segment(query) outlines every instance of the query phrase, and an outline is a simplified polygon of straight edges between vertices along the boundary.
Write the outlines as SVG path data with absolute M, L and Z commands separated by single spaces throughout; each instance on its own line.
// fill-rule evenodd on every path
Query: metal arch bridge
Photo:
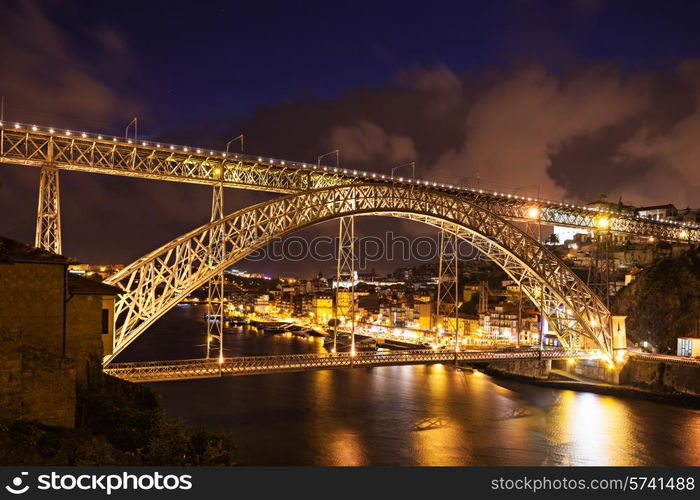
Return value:
M 655 220 L 577 206 L 414 179 L 389 179 L 385 175 L 243 155 L 229 154 L 182 146 L 167 145 L 29 125 L 0 123 L 0 162 L 41 167 L 40 201 L 37 222 L 37 245 L 61 253 L 58 173 L 61 169 L 212 185 L 217 193 L 225 186 L 292 194 L 223 217 L 220 205 L 212 222 L 182 236 L 138 260 L 107 281 L 124 289 L 118 300 L 115 317 L 117 329 L 113 354 L 105 359 L 106 364 L 184 296 L 254 250 L 280 236 L 321 221 L 353 215 L 388 215 L 426 222 L 468 242 L 501 266 L 539 308 L 568 349 L 596 348 L 612 359 L 613 347 L 609 328 L 610 314 L 604 304 L 565 264 L 510 221 L 533 221 L 533 207 L 537 223 L 596 230 L 602 219 L 607 232 L 690 243 L 700 243 L 700 226 Z
M 104 361 L 109 362 L 159 318 L 178 303 L 182 298 L 236 262 L 274 239 L 323 221 L 349 216 L 386 215 L 414 220 L 435 226 L 464 240 L 496 263 L 517 283 L 521 284 L 523 291 L 541 310 L 566 347 L 575 348 L 597 348 L 611 358 L 613 354 L 612 338 L 609 330 L 610 314 L 605 305 L 569 267 L 535 239 L 487 209 L 454 195 L 420 187 L 377 183 L 345 185 L 307 191 L 285 196 L 242 209 L 185 234 L 139 259 L 105 281 L 124 290 L 117 300 L 115 311 L 115 335 L 114 352 Z M 223 259 L 214 261 L 212 246 L 222 245 L 217 252 Z
M 486 208 L 499 216 L 511 221 L 532 221 L 528 211 L 535 205 L 539 208 L 538 219 L 541 224 L 595 230 L 602 215 L 608 219 L 610 232 L 640 237 L 653 237 L 659 240 L 700 243 L 700 226 L 669 221 L 655 220 L 618 213 L 602 212 L 594 208 L 537 199 L 527 197 L 417 179 L 390 179 L 387 175 L 241 154 L 227 153 L 200 148 L 124 139 L 111 136 L 17 123 L 3 122 L 0 126 L 0 162 L 4 163 L 152 179 L 284 193 L 290 193 L 319 188 L 360 183 L 383 183 L 388 182 L 427 187 L 434 190 L 455 195 Z
M 588 359 L 601 356 L 598 350 L 555 350 L 512 352 L 487 351 L 475 352 L 466 351 L 460 352 L 432 350 L 413 350 L 370 353 L 361 352 L 351 355 L 347 353 L 332 354 L 328 353 L 267 356 L 234 357 L 221 359 L 213 358 L 182 360 L 115 363 L 111 363 L 104 368 L 104 373 L 133 382 L 149 382 L 267 374 L 304 371 L 421 364 L 446 363 L 488 363 L 518 360 Z

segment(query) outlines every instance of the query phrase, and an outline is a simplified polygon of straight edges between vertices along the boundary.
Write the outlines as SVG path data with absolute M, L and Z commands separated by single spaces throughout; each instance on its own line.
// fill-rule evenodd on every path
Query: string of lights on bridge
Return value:
M 337 173 L 368 180 L 373 179 L 387 180 L 404 184 L 423 186 L 466 192 L 464 191 L 523 201 L 535 202 L 541 205 L 546 205 L 583 210 L 611 215 L 621 215 L 616 212 L 599 207 L 595 207 L 572 204 L 502 192 L 425 180 L 400 177 L 396 178 L 382 174 L 300 162 L 291 162 L 283 160 L 240 153 L 232 154 L 221 151 L 142 140 L 130 139 L 122 140 L 116 136 L 42 126 L 14 122 L 13 128 L 20 130 L 30 130 L 34 132 L 47 132 L 52 135 L 59 135 L 83 139 L 110 140 L 116 144 L 157 148 L 166 151 L 180 152 L 189 154 L 206 155 L 217 158 L 231 158 L 235 160 L 246 160 L 284 167 L 291 167 Z M 676 221 L 668 219 L 656 219 L 657 221 L 681 227 L 697 229 L 700 225 L 687 222 Z M 542 212 L 539 207 L 531 207 L 527 213 L 528 218 L 535 220 L 540 218 Z M 607 229 L 610 221 L 606 218 L 601 218 L 596 222 L 599 229 Z M 633 217 L 640 220 L 649 219 L 635 214 Z M 689 235 L 682 230 L 679 237 L 685 238 Z M 5 124 L 0 121 L 0 128 L 4 128 Z

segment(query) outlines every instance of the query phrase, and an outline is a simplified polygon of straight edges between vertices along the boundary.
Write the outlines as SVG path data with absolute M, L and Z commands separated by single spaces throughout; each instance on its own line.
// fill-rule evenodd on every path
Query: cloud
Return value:
M 105 27 L 95 32 L 94 36 L 99 39 L 102 52 L 95 53 L 88 59 L 67 33 L 53 20 L 51 7 L 30 0 L 18 2 L 4 2 L 0 4 L 0 51 L 3 55 L 3 70 L 0 74 L 0 91 L 5 97 L 5 116 L 16 120 L 41 123 L 60 123 L 64 126 L 82 125 L 102 128 L 133 114 L 140 106 L 136 100 L 121 89 L 117 89 L 129 76 L 126 63 L 131 57 L 127 44 L 115 30 Z M 111 69 L 117 64 L 121 68 L 117 77 Z
M 354 125 L 333 127 L 327 142 L 328 147 L 339 149 L 343 159 L 351 163 L 376 161 L 391 165 L 397 165 L 414 160 L 418 157 L 413 141 L 410 137 L 394 134 L 388 134 L 380 127 L 373 123 L 365 121 L 360 121 Z
M 436 162 L 432 170 L 436 175 L 470 177 L 478 176 L 491 181 L 494 187 L 508 186 L 510 190 L 522 186 L 532 195 L 538 185 L 541 193 L 558 199 L 566 190 L 567 186 L 560 185 L 548 172 L 552 165 L 552 156 L 564 149 L 570 141 L 578 137 L 588 136 L 638 113 L 648 105 L 649 95 L 648 84 L 641 78 L 626 78 L 616 68 L 596 67 L 584 69 L 569 77 L 557 76 L 539 65 L 531 65 L 503 78 L 477 97 L 466 117 L 466 138 L 458 148 L 446 151 Z
M 677 72 L 679 81 L 688 88 L 692 101 L 690 112 L 666 129 L 660 129 L 650 124 L 642 127 L 628 140 L 620 145 L 616 159 L 620 163 L 626 163 L 645 160 L 653 164 L 651 168 L 627 179 L 622 188 L 637 193 L 650 203 L 665 203 L 672 201 L 682 207 L 698 204 L 700 195 L 700 120 L 700 60 L 688 60 L 679 65 Z

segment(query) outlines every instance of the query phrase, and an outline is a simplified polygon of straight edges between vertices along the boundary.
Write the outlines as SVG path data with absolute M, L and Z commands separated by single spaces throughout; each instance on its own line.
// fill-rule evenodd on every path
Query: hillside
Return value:
M 639 274 L 635 280 L 617 294 L 613 307 L 615 314 L 627 315 L 627 334 L 629 340 L 636 343 L 646 341 L 650 343 L 660 352 L 675 352 L 677 343 L 676 338 L 684 336 L 700 337 L 700 249 L 692 248 L 684 255 L 659 261 Z

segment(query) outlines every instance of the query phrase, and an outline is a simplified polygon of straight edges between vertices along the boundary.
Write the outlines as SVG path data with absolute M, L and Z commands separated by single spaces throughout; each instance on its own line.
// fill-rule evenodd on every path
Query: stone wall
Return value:
M 1 263 L 0 268 L 0 328 L 22 331 L 22 345 L 39 348 L 56 355 L 62 355 L 65 288 L 65 268 L 63 264 Z
M 101 328 L 102 307 L 103 303 L 101 295 L 72 295 L 68 300 L 66 310 L 67 337 L 66 344 L 66 356 L 76 360 L 76 375 L 79 386 L 85 385 L 90 364 L 100 364 L 103 354 L 103 346 Z
M 527 359 L 517 359 L 513 360 L 501 361 L 489 363 L 488 368 L 499 372 L 531 378 L 544 380 L 548 379 L 551 368 L 551 360 Z
M 75 371 L 72 360 L 29 346 L 23 345 L 23 334 L 18 330 L 0 329 L 0 341 L 2 345 L 0 352 L 0 418 L 34 421 L 47 425 L 66 427 L 74 427 L 76 399 L 75 382 Z
M 0 328 L 0 418 L 13 419 L 19 418 L 22 412 L 22 401 L 21 394 L 22 390 L 21 377 L 22 358 L 21 357 L 21 333 L 17 330 L 10 330 L 6 328 Z
M 663 361 L 645 360 L 631 357 L 621 371 L 619 379 L 621 384 L 664 393 L 680 393 L 700 396 L 700 365 L 692 365 Z
M 593 359 L 591 360 L 576 360 L 573 365 L 567 365 L 566 371 L 576 374 L 589 379 L 610 384 L 619 384 L 619 379 L 620 367 L 611 367 L 606 361 Z
M 65 427 L 75 427 L 76 397 L 76 372 L 74 367 L 73 360 L 54 356 L 42 351 L 29 347 L 24 347 L 22 354 L 22 408 L 21 419 L 41 422 L 46 425 Z

